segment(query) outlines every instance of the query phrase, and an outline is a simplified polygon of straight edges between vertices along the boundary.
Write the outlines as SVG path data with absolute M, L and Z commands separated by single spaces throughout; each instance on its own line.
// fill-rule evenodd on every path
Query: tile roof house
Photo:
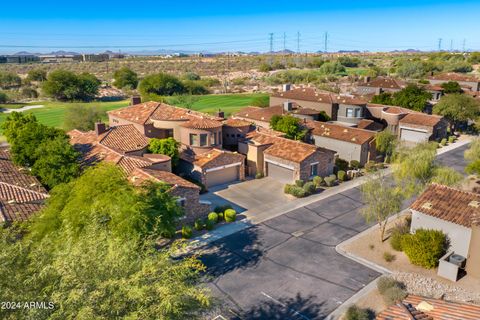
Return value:
M 458 303 L 437 299 L 422 297 L 414 295 L 409 295 L 402 301 L 389 307 L 376 316 L 376 320 L 461 320 L 475 320 L 480 319 L 480 306 L 462 303 Z
M 11 159 L 8 148 L 0 148 L 0 224 L 9 224 L 18 221 L 24 221 L 40 210 L 43 206 L 44 201 L 49 197 L 48 193 L 38 180 L 27 171 L 14 165 Z
M 357 82 L 357 92 L 363 95 L 368 94 L 379 94 L 383 92 L 396 92 L 402 90 L 406 86 L 404 82 L 397 79 L 392 78 L 388 77 L 378 77 L 371 80 L 369 77 L 366 77 L 364 82 Z
M 431 84 L 436 85 L 451 81 L 458 82 L 461 87 L 473 91 L 480 91 L 480 80 L 474 76 L 457 73 L 443 73 L 435 75 L 429 77 L 428 80 Z
M 98 134 L 94 131 L 84 132 L 77 130 L 73 130 L 68 132 L 71 144 L 82 154 L 81 165 L 84 167 L 91 166 L 104 161 L 110 163 L 114 164 L 121 168 L 129 180 L 137 186 L 146 180 L 150 180 L 167 184 L 172 187 L 167 192 L 179 198 L 179 203 L 183 206 L 186 216 L 186 220 L 193 221 L 197 218 L 206 215 L 210 210 L 210 205 L 200 202 L 199 198 L 200 188 L 194 184 L 170 172 L 171 170 L 171 160 L 169 156 L 141 153 L 143 154 L 123 152 L 133 139 L 127 135 L 123 136 L 124 145 L 118 139 L 112 144 L 110 140 L 106 142 L 104 133 Z M 134 131 L 117 130 L 119 127 L 114 127 L 112 132 L 131 133 Z M 121 125 L 120 127 L 127 127 L 130 125 Z M 132 133 L 134 139 L 137 133 Z
M 435 115 L 431 115 L 415 112 L 410 112 L 399 120 L 399 140 L 411 143 L 415 143 L 433 140 L 438 141 L 448 136 L 447 135 L 448 122 L 443 117 Z
M 342 126 L 337 124 L 328 123 L 316 121 L 309 121 L 305 124 L 310 130 L 309 135 L 313 143 L 318 146 L 327 148 L 336 152 L 339 158 L 343 159 L 349 162 L 356 159 L 362 166 L 371 160 L 376 160 L 377 155 L 375 143 L 375 136 L 376 132 L 368 130 Z
M 411 232 L 414 232 L 420 228 L 440 230 L 448 236 L 450 243 L 450 251 L 467 258 L 467 267 L 473 268 L 478 271 L 471 273 L 480 277 L 480 228 L 478 223 L 480 214 L 480 194 L 468 192 L 437 184 L 431 184 L 427 188 L 416 200 L 409 208 L 412 213 Z
M 308 180 L 317 175 L 324 176 L 331 174 L 333 170 L 335 152 L 324 148 L 298 141 L 296 141 L 259 131 L 255 131 L 248 134 L 244 141 L 239 143 L 239 152 L 245 155 L 247 159 L 247 172 L 251 175 L 262 173 L 275 179 L 285 183 L 291 183 L 295 180 Z

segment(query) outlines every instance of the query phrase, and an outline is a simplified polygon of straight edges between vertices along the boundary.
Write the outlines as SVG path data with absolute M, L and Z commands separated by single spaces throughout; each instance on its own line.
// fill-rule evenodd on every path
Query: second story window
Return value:
M 197 134 L 190 134 L 190 145 L 198 145 L 198 138 Z
M 207 134 L 200 134 L 200 146 L 206 146 L 207 144 Z
M 346 111 L 346 117 L 353 117 L 354 113 L 354 112 L 353 108 L 347 108 Z
M 362 109 L 360 108 L 356 108 L 355 111 L 355 117 L 357 118 L 362 117 Z
M 216 145 L 217 143 L 217 134 L 218 133 L 214 132 L 212 134 L 211 132 L 210 139 L 210 144 L 212 145 Z

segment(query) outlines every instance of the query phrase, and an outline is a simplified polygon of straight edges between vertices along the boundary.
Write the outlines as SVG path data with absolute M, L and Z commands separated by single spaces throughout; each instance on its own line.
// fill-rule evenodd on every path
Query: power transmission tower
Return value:
M 465 52 L 466 48 L 466 39 L 463 39 L 462 47 L 462 51 Z
M 283 51 L 286 52 L 286 34 L 284 31 L 283 36 Z
M 438 41 L 438 51 L 441 51 L 442 49 L 442 38 L 439 38 Z
M 324 52 L 327 53 L 328 49 L 327 47 L 328 43 L 328 32 L 325 32 L 324 37 Z
M 300 32 L 297 32 L 297 54 L 300 54 Z
M 273 53 L 273 37 L 274 33 L 269 33 L 269 37 L 270 49 L 270 53 Z
M 451 39 L 450 44 L 450 52 L 453 52 L 453 39 Z

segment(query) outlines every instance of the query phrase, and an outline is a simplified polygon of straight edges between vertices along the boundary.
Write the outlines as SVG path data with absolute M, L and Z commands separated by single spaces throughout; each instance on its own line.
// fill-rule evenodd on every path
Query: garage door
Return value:
M 208 172 L 206 175 L 207 187 L 212 187 L 218 185 L 229 183 L 235 181 L 237 181 L 239 176 L 239 170 L 240 166 L 232 166 L 234 167 L 230 167 L 218 170 Z
M 401 128 L 401 140 L 403 141 L 416 142 L 423 142 L 428 141 L 429 135 L 429 133 L 421 131 L 419 131 L 411 129 Z
M 267 168 L 268 176 L 280 182 L 285 183 L 292 183 L 294 180 L 294 171 L 291 169 L 286 168 L 269 162 L 267 162 Z

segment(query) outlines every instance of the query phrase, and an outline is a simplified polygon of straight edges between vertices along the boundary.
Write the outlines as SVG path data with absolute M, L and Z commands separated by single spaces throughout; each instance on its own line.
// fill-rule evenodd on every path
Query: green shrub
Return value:
M 395 280 L 391 277 L 387 276 L 383 276 L 379 278 L 377 282 L 377 288 L 380 294 L 382 295 L 390 288 L 394 287 L 398 287 L 402 288 L 403 287 L 402 283 L 399 282 Z
M 307 195 L 305 191 L 302 187 L 294 186 L 293 185 L 290 191 L 290 194 L 298 198 L 302 198 L 306 196 Z
M 257 172 L 255 176 L 256 179 L 260 179 L 264 177 L 263 173 L 259 172 Z
M 345 171 L 341 170 L 339 172 L 338 170 L 337 177 L 338 175 L 338 180 L 342 181 L 346 181 L 347 179 L 347 175 Z
M 291 194 L 292 190 L 293 186 L 294 187 L 296 186 L 291 184 L 286 184 L 284 187 L 284 193 L 289 194 Z
M 218 222 L 225 220 L 224 219 L 224 213 L 223 212 L 219 212 L 218 215 Z
M 329 176 L 328 176 L 324 178 L 325 184 L 329 187 L 333 186 L 336 180 L 336 177 L 335 177 L 331 175 Z
M 349 162 L 345 160 L 340 158 L 337 158 L 335 161 L 335 165 L 337 169 L 337 170 L 341 171 L 340 170 L 344 171 L 348 170 Z
M 316 187 L 314 183 L 312 182 L 307 182 L 303 187 L 304 190 L 307 195 L 309 195 L 315 193 L 316 189 Z
M 208 219 L 207 218 L 204 222 L 205 229 L 208 230 L 212 230 L 214 228 L 215 224 L 216 223 L 212 220 Z
M 323 182 L 323 178 L 320 176 L 314 176 L 313 179 L 313 183 L 314 183 L 316 187 L 320 187 Z
M 215 212 L 210 212 L 208 215 L 207 219 L 208 221 L 212 221 L 213 223 L 217 223 L 218 221 L 218 214 Z
M 369 320 L 371 317 L 369 310 L 361 308 L 355 305 L 351 305 L 347 310 L 344 316 L 344 320 Z
M 234 222 L 236 219 L 236 211 L 232 209 L 227 209 L 226 211 L 225 209 L 224 215 L 225 221 L 229 223 L 232 222 Z
M 224 211 L 228 209 L 233 209 L 233 207 L 232 206 L 227 204 L 228 205 L 223 205 L 217 206 L 215 207 L 214 212 L 218 213 L 222 212 L 226 212 Z
M 369 161 L 369 162 L 365 164 L 365 170 L 370 173 L 370 172 L 374 172 L 377 171 L 377 167 L 375 162 L 373 161 Z
M 448 142 L 451 143 L 455 142 L 457 138 L 457 137 L 453 135 L 448 137 Z
M 204 224 L 202 220 L 199 218 L 195 220 L 194 225 L 194 229 L 198 231 L 202 230 L 204 228 Z
M 428 269 L 434 268 L 438 265 L 438 261 L 445 253 L 448 247 L 448 243 L 446 235 L 441 231 L 437 230 L 419 229 L 413 234 L 407 234 L 402 237 L 401 246 L 404 252 L 408 257 L 412 264 L 424 267 Z
M 447 139 L 445 138 L 443 138 L 440 143 L 441 146 L 446 146 L 447 143 Z
M 388 306 L 395 304 L 401 301 L 407 297 L 407 293 L 406 290 L 398 286 L 394 286 L 390 288 L 389 288 L 384 292 L 383 297 L 383 298 L 385 302 Z
M 295 183 L 296 186 L 299 187 L 303 187 L 305 183 L 303 180 L 296 180 Z
M 191 227 L 187 225 L 186 225 L 182 227 L 182 236 L 184 239 L 188 239 L 192 237 L 193 233 L 193 231 Z
M 360 167 L 360 162 L 356 160 L 351 160 L 350 163 L 350 167 L 353 169 L 359 169 Z
M 403 234 L 396 230 L 394 230 L 391 235 L 389 241 L 392 248 L 397 251 L 402 251 L 402 246 L 401 242 L 404 234 Z
M 384 252 L 383 257 L 386 262 L 391 262 L 395 260 L 396 258 L 396 256 L 395 255 L 388 252 Z

